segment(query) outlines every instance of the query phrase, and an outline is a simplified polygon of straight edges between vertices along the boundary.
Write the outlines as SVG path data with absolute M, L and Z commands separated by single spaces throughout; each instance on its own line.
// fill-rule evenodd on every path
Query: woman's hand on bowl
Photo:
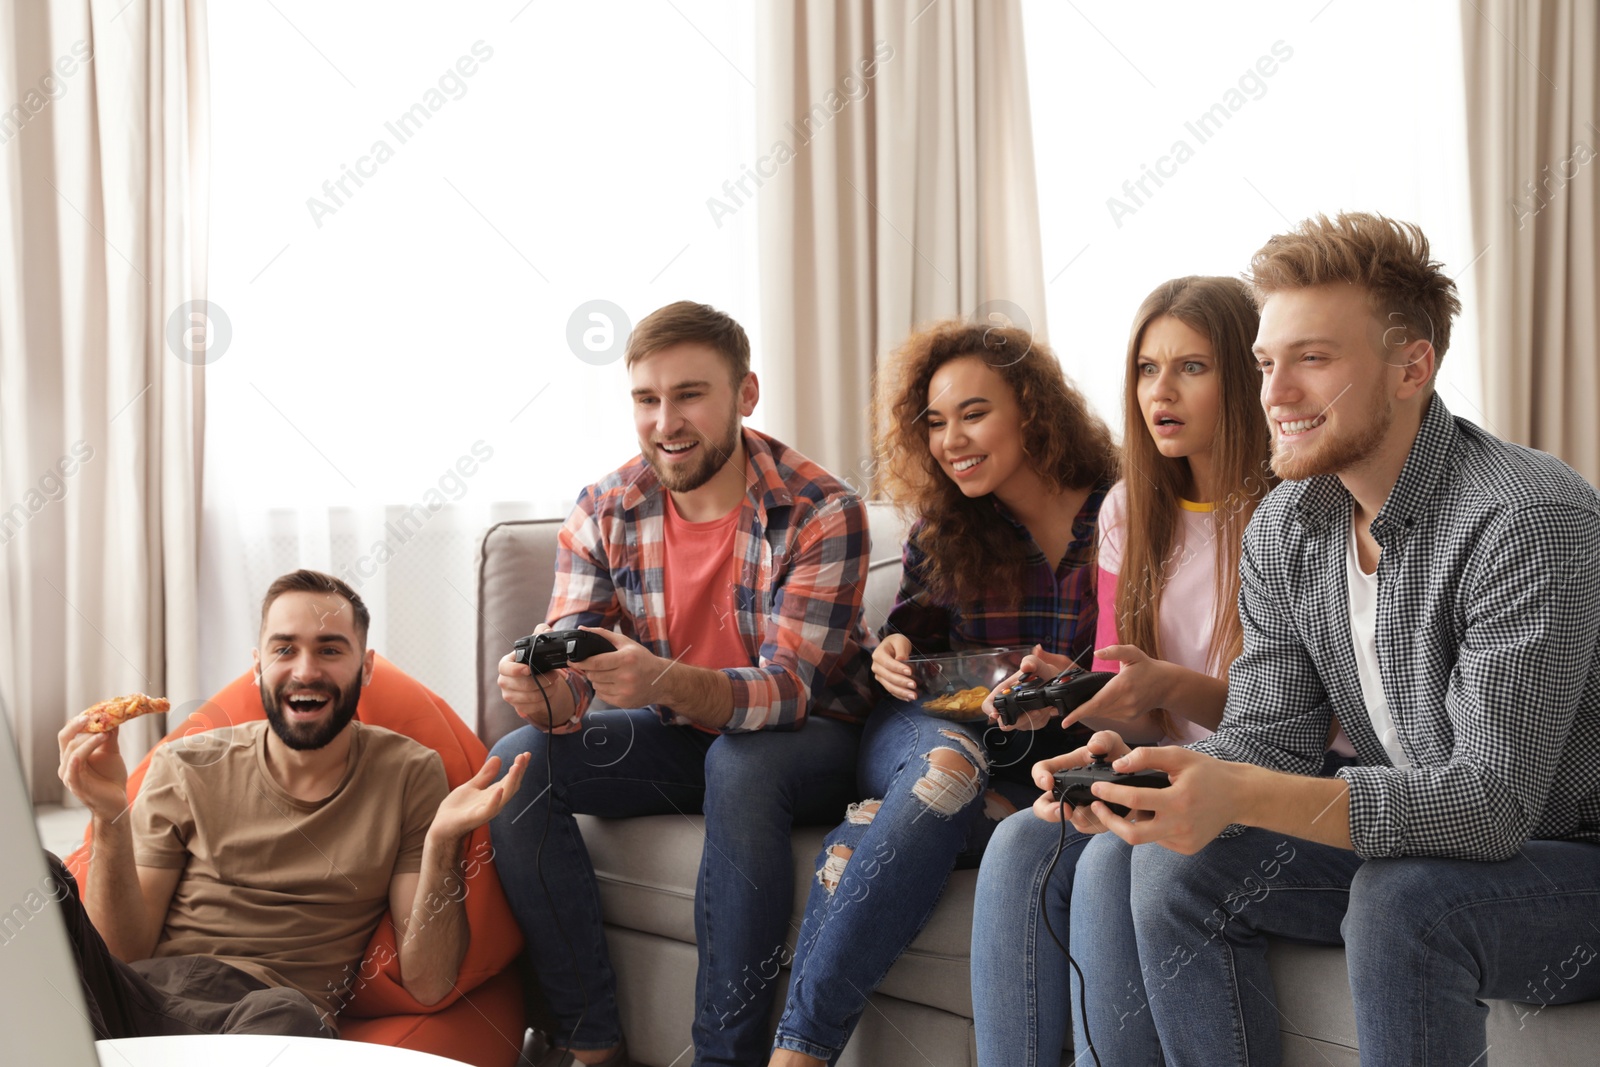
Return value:
M 912 669 L 907 662 L 913 652 L 910 640 L 902 634 L 889 634 L 884 637 L 872 653 L 871 664 L 874 677 L 892 697 L 905 701 L 911 701 L 917 698 L 916 686 Z

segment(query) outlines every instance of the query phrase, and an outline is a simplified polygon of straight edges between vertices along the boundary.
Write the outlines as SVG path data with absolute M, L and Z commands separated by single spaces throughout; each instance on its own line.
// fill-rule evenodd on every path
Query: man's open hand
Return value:
M 493 781 L 501 765 L 499 756 L 491 756 L 473 777 L 450 792 L 440 805 L 427 834 L 441 844 L 457 845 L 473 831 L 485 824 L 502 810 L 519 789 L 530 755 L 525 752 L 516 757 L 509 772 L 498 782 Z

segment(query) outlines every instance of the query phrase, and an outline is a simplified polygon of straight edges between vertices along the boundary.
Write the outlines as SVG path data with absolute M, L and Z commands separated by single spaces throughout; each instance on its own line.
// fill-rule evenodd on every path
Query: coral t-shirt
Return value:
M 744 509 L 742 502 L 722 517 L 706 522 L 689 522 L 680 516 L 668 492 L 664 518 L 663 584 L 669 649 L 676 661 L 708 669 L 743 668 L 753 665 L 737 627 L 739 618 L 733 599 L 738 578 L 734 548 L 738 523 Z

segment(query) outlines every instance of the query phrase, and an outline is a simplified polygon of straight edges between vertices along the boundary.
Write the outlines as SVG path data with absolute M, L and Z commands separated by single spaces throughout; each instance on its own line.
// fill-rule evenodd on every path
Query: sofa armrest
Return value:
M 490 748 L 505 735 L 524 723 L 501 697 L 498 685 L 498 663 L 518 638 L 527 635 L 544 619 L 553 588 L 558 534 L 564 519 L 509 521 L 491 526 L 481 541 L 478 558 L 477 702 L 475 728 L 480 739 Z

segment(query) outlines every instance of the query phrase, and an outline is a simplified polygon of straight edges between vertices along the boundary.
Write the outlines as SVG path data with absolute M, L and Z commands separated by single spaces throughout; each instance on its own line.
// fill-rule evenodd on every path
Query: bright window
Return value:
M 414 503 L 434 488 L 475 500 L 531 500 L 541 514 L 558 513 L 584 483 L 628 458 L 632 433 L 621 361 L 591 366 L 568 348 L 569 318 L 586 301 L 609 300 L 634 320 L 664 303 L 688 297 L 720 306 L 755 332 L 754 211 L 714 221 L 705 204 L 753 153 L 754 89 L 748 82 L 753 16 L 733 0 L 651 0 L 625 4 L 341 5 L 275 0 L 210 6 L 214 141 L 210 297 L 232 319 L 232 344 L 208 371 L 207 464 L 224 479 L 207 486 L 264 505 Z M 448 472 L 481 441 L 493 452 L 458 489 Z M 605 323 L 584 319 L 589 347 L 604 346 Z
M 1440 372 L 1441 393 L 1456 414 L 1481 422 L 1475 314 L 1468 267 L 1480 250 L 1471 246 L 1458 5 L 1451 0 L 1320 0 L 1211 4 L 1024 1 L 1031 107 L 1039 183 L 1050 339 L 1070 373 L 1114 429 L 1119 427 L 1128 328 L 1141 300 L 1162 281 L 1187 274 L 1239 275 L 1265 238 L 1316 212 L 1370 210 L 1420 224 L 1463 292 L 1464 306 Z
M 301 0 L 209 6 L 213 144 L 209 298 L 231 321 L 232 340 L 208 367 L 202 579 L 202 682 L 214 689 L 240 672 L 255 641 L 254 612 L 268 581 L 300 565 L 331 571 L 353 582 L 374 611 L 370 643 L 470 717 L 474 703 L 475 547 L 485 528 L 498 519 L 564 516 L 580 488 L 637 454 L 620 348 L 628 326 L 576 312 L 593 301 L 608 301 L 633 322 L 660 305 L 688 298 L 722 307 L 759 338 L 753 210 L 715 219 L 705 203 L 754 156 L 753 11 L 734 0 L 573 4 L 552 3 L 327 5 Z

